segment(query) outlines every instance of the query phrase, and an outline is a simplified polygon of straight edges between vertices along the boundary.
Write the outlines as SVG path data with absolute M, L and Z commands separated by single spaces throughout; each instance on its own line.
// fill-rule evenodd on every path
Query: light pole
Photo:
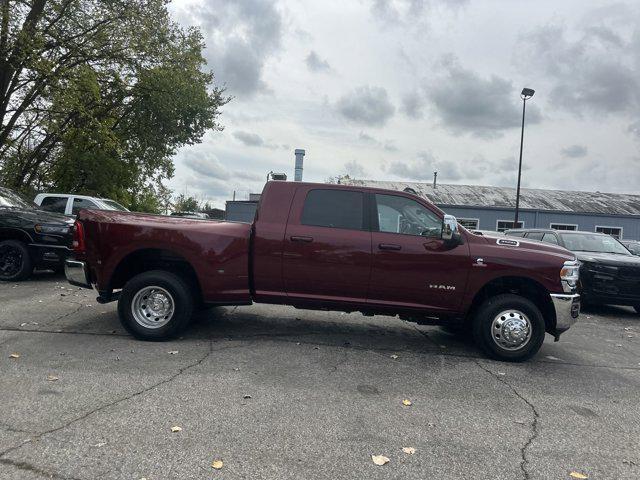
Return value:
M 523 143 L 524 133 L 525 117 L 526 101 L 534 95 L 535 91 L 529 88 L 523 88 L 521 95 L 523 102 L 522 124 L 519 163 L 517 186 L 516 201 L 515 212 L 515 216 L 513 228 L 518 228 L 519 210 L 520 189 L 521 179 L 522 163 Z

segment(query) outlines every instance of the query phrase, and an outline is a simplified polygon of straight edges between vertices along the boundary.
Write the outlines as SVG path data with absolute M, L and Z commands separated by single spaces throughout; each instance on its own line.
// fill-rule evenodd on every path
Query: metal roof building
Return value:
M 629 239 L 640 239 L 640 195 L 533 189 L 522 188 L 520 199 L 520 220 L 524 228 L 552 228 L 570 230 L 598 231 Z M 496 230 L 501 231 L 513 226 L 516 192 L 515 188 L 465 185 L 439 184 L 435 187 L 430 183 L 361 180 L 346 178 L 342 178 L 340 183 L 358 186 L 365 186 L 403 191 L 409 191 L 429 200 L 447 212 L 457 217 L 461 224 L 473 229 Z

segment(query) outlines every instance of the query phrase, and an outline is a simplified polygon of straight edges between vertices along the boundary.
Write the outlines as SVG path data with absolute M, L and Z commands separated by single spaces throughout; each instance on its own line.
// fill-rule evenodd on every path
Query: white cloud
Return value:
M 639 164 L 640 132 L 640 32 L 637 22 L 640 6 L 628 0 L 594 9 L 593 2 L 541 0 L 523 16 L 520 2 L 502 2 L 498 23 L 495 9 L 485 2 L 430 0 L 364 0 L 359 2 L 271 0 L 174 0 L 170 6 L 182 23 L 202 26 L 206 57 L 219 83 L 225 83 L 235 100 L 224 106 L 220 119 L 226 131 L 208 134 L 201 144 L 185 147 L 176 157 L 176 176 L 171 183 L 179 192 L 184 186 L 204 193 L 220 204 L 235 192 L 260 192 L 267 172 L 274 170 L 293 175 L 293 148 L 306 149 L 304 179 L 317 182 L 344 173 L 376 179 L 397 178 L 431 181 L 435 169 L 441 182 L 515 186 L 519 150 L 522 103 L 518 94 L 524 85 L 537 91 L 528 103 L 523 158 L 523 184 L 530 187 L 640 192 Z

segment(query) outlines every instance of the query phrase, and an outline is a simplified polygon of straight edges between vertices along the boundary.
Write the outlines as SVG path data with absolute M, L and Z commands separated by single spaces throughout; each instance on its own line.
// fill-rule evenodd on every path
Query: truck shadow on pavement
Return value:
M 465 357 L 481 357 L 482 353 L 475 347 L 470 335 L 449 333 L 437 327 L 419 325 L 396 318 L 382 316 L 366 317 L 358 313 L 344 314 L 337 312 L 321 312 L 291 309 L 287 307 L 274 309 L 279 315 L 251 312 L 257 307 L 241 307 L 233 308 L 220 307 L 207 311 L 197 313 L 193 322 L 182 338 L 192 340 L 206 338 L 214 340 L 253 341 L 271 341 L 341 348 L 348 348 L 386 352 L 407 352 L 432 355 L 434 353 Z

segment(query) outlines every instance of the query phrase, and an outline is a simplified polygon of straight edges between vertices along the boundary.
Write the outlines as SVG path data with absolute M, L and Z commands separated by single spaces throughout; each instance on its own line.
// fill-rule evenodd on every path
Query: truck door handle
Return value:
M 291 241 L 298 242 L 312 242 L 313 240 L 313 238 L 308 236 L 291 236 L 290 239 Z
M 390 244 L 382 243 L 378 245 L 378 248 L 381 250 L 392 250 L 396 251 L 401 250 L 401 246 L 397 244 Z

